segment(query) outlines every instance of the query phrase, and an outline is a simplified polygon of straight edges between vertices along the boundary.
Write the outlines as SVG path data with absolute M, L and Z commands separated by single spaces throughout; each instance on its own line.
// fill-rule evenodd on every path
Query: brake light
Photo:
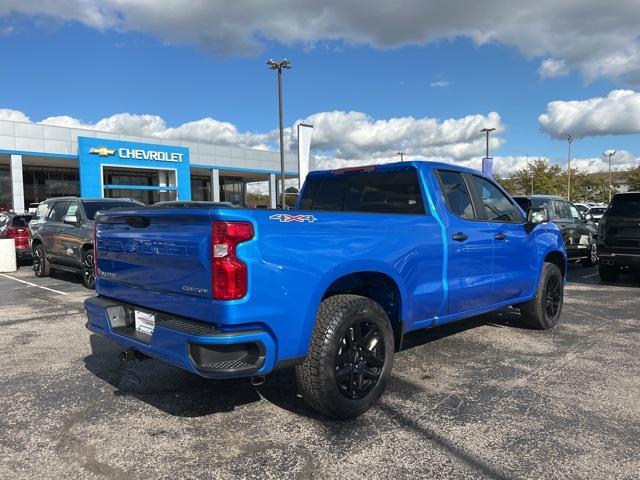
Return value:
M 9 227 L 6 231 L 7 237 L 9 238 L 13 238 L 15 239 L 28 237 L 28 232 L 26 228 Z
M 236 257 L 236 245 L 254 238 L 253 224 L 246 222 L 234 222 L 214 221 L 212 227 L 212 284 L 213 298 L 219 300 L 234 300 L 242 298 L 246 295 L 248 284 L 248 274 L 246 264 Z
M 338 175 L 352 173 L 369 173 L 376 170 L 377 166 L 375 165 L 367 165 L 369 166 L 353 167 L 348 167 L 340 169 L 336 169 L 332 170 L 332 175 Z

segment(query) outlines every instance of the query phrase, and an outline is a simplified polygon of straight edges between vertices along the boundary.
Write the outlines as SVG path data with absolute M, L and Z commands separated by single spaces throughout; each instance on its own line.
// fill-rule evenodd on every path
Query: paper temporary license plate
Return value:
M 150 313 L 137 310 L 134 311 L 135 319 L 135 325 L 136 331 L 150 336 L 152 335 L 155 327 L 155 315 Z

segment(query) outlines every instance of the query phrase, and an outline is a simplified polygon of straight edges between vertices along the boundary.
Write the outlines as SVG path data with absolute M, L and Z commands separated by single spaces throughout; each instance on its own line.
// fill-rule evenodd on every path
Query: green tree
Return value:
M 629 191 L 640 191 L 640 166 L 639 166 L 631 170 L 630 170 L 627 178 L 629 185 Z
M 528 163 L 527 167 L 519 170 L 516 173 L 511 179 L 514 183 L 513 187 L 516 192 L 520 194 L 541 194 L 566 195 L 566 180 L 563 185 L 563 172 L 560 166 L 552 164 L 548 160 L 539 159 Z

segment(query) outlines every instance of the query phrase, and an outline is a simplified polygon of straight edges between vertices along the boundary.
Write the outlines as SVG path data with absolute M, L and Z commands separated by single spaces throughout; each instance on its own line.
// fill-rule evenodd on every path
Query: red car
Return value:
M 18 258 L 30 258 L 31 256 L 29 241 L 29 230 L 28 225 L 33 216 L 32 214 L 19 214 L 11 212 L 2 212 L 0 215 L 0 239 L 13 238 L 15 241 L 16 254 Z

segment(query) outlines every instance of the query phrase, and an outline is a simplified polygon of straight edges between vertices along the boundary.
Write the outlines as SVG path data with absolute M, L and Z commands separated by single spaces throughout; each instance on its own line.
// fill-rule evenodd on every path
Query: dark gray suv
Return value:
M 29 224 L 31 249 L 33 260 L 33 269 L 37 277 L 49 276 L 50 269 L 57 269 L 81 273 L 84 286 L 88 288 L 95 288 L 95 279 L 93 249 L 93 241 L 94 219 L 96 212 L 118 208 L 139 208 L 144 204 L 128 199 L 87 199 L 72 197 L 63 197 L 45 200 L 37 208 L 34 218 Z

